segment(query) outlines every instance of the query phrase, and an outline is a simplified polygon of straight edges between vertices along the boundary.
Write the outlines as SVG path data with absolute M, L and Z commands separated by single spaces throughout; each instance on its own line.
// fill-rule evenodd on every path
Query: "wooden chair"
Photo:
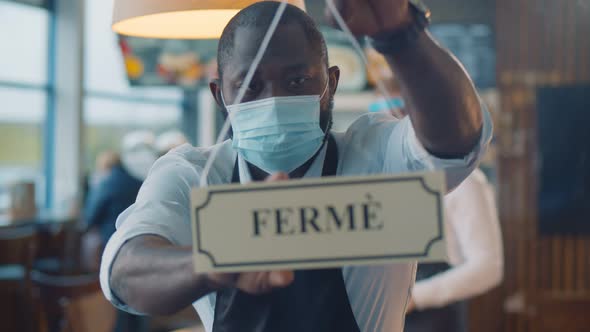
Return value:
M 32 277 L 33 283 L 39 290 L 42 306 L 42 321 L 48 332 L 84 332 L 92 330 L 106 332 L 111 330 L 114 325 L 114 309 L 102 295 L 98 277 L 95 273 L 85 274 L 63 275 L 59 276 L 47 274 L 39 271 L 32 271 Z M 94 318 L 94 324 L 87 323 Z
M 49 223 L 37 226 L 37 253 L 33 265 L 33 269 L 47 274 L 56 275 L 70 274 L 79 270 L 78 255 L 79 257 L 79 241 L 80 235 L 76 227 L 75 221 L 69 221 L 69 222 Z
M 34 305 L 34 296 L 31 281 L 31 270 L 35 253 L 36 244 L 35 229 L 34 225 L 27 225 L 23 226 L 0 227 L 0 308 L 3 318 L 0 324 L 0 330 L 9 332 L 12 331 L 35 331 L 36 321 L 37 323 Z
M 38 237 L 39 253 L 35 261 L 31 275 L 33 285 L 38 290 L 41 306 L 41 322 L 45 332 L 111 332 L 115 322 L 115 311 L 111 304 L 104 298 L 100 289 L 98 271 L 87 271 L 80 261 L 80 243 L 81 235 L 74 222 L 54 226 L 52 229 L 38 229 Z

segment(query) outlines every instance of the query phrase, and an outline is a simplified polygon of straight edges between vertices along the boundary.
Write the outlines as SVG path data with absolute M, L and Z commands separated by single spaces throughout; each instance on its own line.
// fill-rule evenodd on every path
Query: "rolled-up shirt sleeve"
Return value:
M 117 230 L 108 242 L 103 253 L 100 272 L 100 281 L 102 289 L 107 299 L 120 309 L 133 313 L 140 314 L 121 302 L 112 291 L 110 285 L 110 276 L 113 263 L 121 247 L 132 238 L 142 235 L 155 235 L 163 237 L 176 245 L 190 245 L 191 241 L 190 208 L 190 196 L 191 188 L 197 184 L 199 179 L 199 170 L 173 151 L 157 161 L 152 168 L 148 177 L 140 189 L 136 202 L 119 216 L 116 224 Z
M 427 151 L 417 137 L 409 117 L 402 119 L 393 129 L 389 138 L 384 148 L 384 173 L 394 173 L 404 171 L 400 167 L 400 160 L 406 171 L 439 170 L 444 170 L 446 175 L 447 187 L 451 190 L 460 184 L 477 166 L 479 161 L 485 153 L 493 134 L 493 126 L 491 117 L 486 107 L 482 104 L 481 109 L 483 121 L 481 135 L 478 143 L 471 152 L 462 158 L 452 159 L 445 159 L 436 157 Z

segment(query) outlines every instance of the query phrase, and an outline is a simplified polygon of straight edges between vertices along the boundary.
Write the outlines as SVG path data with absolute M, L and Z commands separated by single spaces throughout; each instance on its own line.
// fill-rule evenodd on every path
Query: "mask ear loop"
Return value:
M 329 76 L 325 87 L 323 92 L 320 97 L 320 102 L 326 94 L 328 90 L 329 86 L 330 79 Z
M 327 125 L 325 134 L 324 138 L 324 142 L 323 145 L 327 140 L 327 138 L 333 124 L 333 120 L 331 116 L 329 122 Z M 322 94 L 319 99 L 319 100 L 321 104 L 321 101 L 324 97 L 328 91 L 330 79 L 329 80 L 329 76 L 326 85 Z
M 222 102 L 224 107 L 227 108 L 227 104 L 226 104 L 223 93 L 223 89 L 224 88 L 220 87 L 220 92 L 221 100 Z
M 329 121 L 327 124 L 325 131 L 325 133 L 322 144 L 318 152 L 322 149 L 328 140 L 328 136 L 330 133 L 333 124 L 333 120 L 331 115 Z M 321 102 L 321 101 L 328 91 L 330 79 L 329 76 L 326 85 L 322 94 L 319 99 L 320 104 Z
M 235 100 L 235 104 L 239 104 L 243 99 L 247 89 L 253 78 L 255 71 L 260 63 L 265 52 L 285 10 L 287 5 L 287 0 L 282 0 L 265 35 L 257 53 L 251 64 L 247 74 Z M 231 125 L 230 116 L 229 113 L 217 138 L 215 147 L 211 150 L 211 154 L 208 157 L 200 177 L 200 187 L 208 187 L 208 175 L 215 160 L 218 154 L 221 144 L 229 132 Z M 223 100 L 224 106 L 226 102 Z
M 345 32 L 349 40 L 360 56 L 367 69 L 372 70 L 368 64 L 368 60 L 360 45 L 346 24 L 335 5 L 333 0 L 326 0 L 326 4 L 341 30 Z M 402 119 L 403 115 L 394 107 L 392 107 L 390 100 L 391 97 L 385 86 L 383 79 L 382 80 L 378 74 L 373 76 L 380 78 L 377 81 L 377 87 L 380 93 L 385 99 L 390 109 L 394 110 L 394 116 L 398 119 Z M 435 170 L 435 168 L 430 155 L 427 156 L 429 157 L 423 158 L 424 167 L 428 170 Z

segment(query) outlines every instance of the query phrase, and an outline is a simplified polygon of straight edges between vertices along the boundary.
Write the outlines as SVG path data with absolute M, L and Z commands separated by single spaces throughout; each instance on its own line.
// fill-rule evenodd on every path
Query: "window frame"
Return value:
M 54 99 L 55 65 L 54 61 L 55 39 L 55 17 L 54 12 L 55 0 L 45 0 L 43 6 L 36 6 L 31 4 L 15 1 L 19 5 L 35 7 L 41 10 L 46 10 L 48 14 L 48 27 L 47 31 L 48 37 L 47 41 L 48 43 L 47 54 L 45 54 L 47 80 L 45 84 L 38 84 L 26 82 L 21 82 L 17 80 L 0 80 L 0 88 L 35 91 L 44 93 L 46 97 L 45 102 L 43 130 L 42 136 L 43 140 L 41 147 L 42 151 L 41 170 L 45 183 L 43 196 L 43 207 L 47 208 L 51 206 L 52 194 L 52 189 L 53 182 L 52 178 L 53 164 L 53 154 L 51 150 L 53 146 L 53 133 L 55 128 L 54 121 Z

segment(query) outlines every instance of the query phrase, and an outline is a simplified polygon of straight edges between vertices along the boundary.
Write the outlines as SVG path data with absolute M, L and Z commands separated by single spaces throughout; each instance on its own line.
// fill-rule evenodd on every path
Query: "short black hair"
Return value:
M 217 58 L 219 79 L 222 79 L 223 68 L 231 58 L 233 52 L 235 33 L 237 29 L 246 27 L 253 28 L 263 28 L 268 29 L 281 3 L 276 1 L 262 1 L 254 4 L 242 10 L 232 18 L 225 28 L 219 41 Z M 327 68 L 328 64 L 328 53 L 326 43 L 324 38 L 318 27 L 312 18 L 302 10 L 295 6 L 288 4 L 285 9 L 278 25 L 295 24 L 299 24 L 303 29 L 309 42 L 313 45 L 312 49 L 319 50 Z

